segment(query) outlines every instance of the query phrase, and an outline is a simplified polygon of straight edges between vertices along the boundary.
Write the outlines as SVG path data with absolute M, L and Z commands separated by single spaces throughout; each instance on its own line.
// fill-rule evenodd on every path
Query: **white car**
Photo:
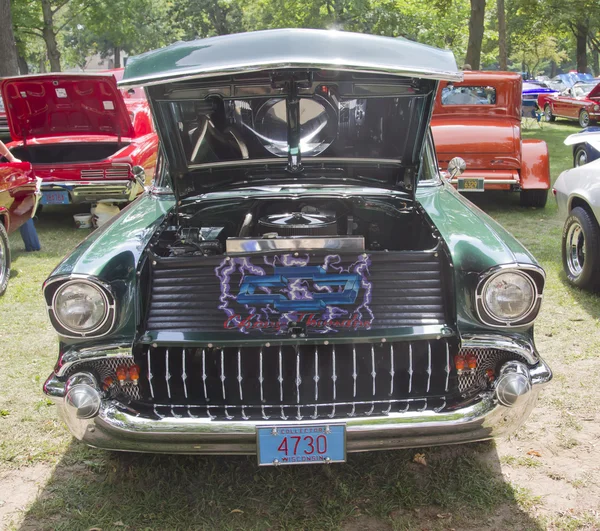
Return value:
M 562 250 L 563 266 L 570 283 L 581 288 L 596 290 L 600 288 L 600 158 L 585 165 L 573 168 L 562 172 L 554 184 L 553 191 L 556 198 L 560 215 L 565 221 L 562 237 Z

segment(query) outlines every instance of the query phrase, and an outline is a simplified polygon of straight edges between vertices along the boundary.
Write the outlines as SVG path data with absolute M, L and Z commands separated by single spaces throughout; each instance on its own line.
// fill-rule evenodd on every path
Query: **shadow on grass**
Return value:
M 45 487 L 26 514 L 20 530 L 61 529 L 334 529 L 507 529 L 543 529 L 521 509 L 522 504 L 532 503 L 526 492 L 516 490 L 503 478 L 495 446 L 491 443 L 350 455 L 346 465 L 258 468 L 254 457 L 202 457 L 112 453 L 89 449 L 75 440 L 70 446 Z M 416 452 L 424 453 L 427 466 L 412 462 Z

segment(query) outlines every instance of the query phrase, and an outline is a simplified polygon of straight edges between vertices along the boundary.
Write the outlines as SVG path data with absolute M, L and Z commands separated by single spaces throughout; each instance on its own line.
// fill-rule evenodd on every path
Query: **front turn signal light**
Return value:
M 128 370 L 126 366 L 122 365 L 121 365 L 117 367 L 116 371 L 117 381 L 118 379 L 120 385 L 123 386 L 128 376 Z
M 132 382 L 134 385 L 138 385 L 139 378 L 140 372 L 140 367 L 136 364 L 135 364 L 129 367 L 129 377 Z
M 476 369 L 477 365 L 477 357 L 472 353 L 471 353 L 466 356 L 466 364 L 468 368 L 468 369 L 472 370 Z
M 454 359 L 455 366 L 458 372 L 461 372 L 465 370 L 467 365 L 466 364 L 465 356 L 461 355 L 456 355 Z

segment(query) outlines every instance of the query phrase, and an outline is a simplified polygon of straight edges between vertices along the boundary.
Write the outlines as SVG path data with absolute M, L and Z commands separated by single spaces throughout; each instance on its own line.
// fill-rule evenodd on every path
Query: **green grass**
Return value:
M 55 467 L 51 477 L 18 525 L 28 529 L 266 529 L 473 529 L 489 527 L 523 529 L 577 529 L 578 522 L 590 529 L 600 524 L 594 513 L 564 516 L 547 506 L 545 520 L 533 516 L 544 499 L 533 493 L 529 482 L 513 483 L 503 473 L 502 466 L 563 478 L 563 471 L 555 471 L 546 459 L 541 467 L 537 458 L 500 456 L 494 443 L 405 451 L 350 455 L 347 465 L 258 469 L 254 458 L 162 456 L 108 453 L 91 449 L 73 440 L 56 416 L 55 408 L 44 398 L 40 388 L 56 360 L 57 341 L 47 318 L 40 285 L 61 258 L 86 234 L 73 228 L 70 212 L 48 210 L 41 215 L 37 224 L 44 252 L 25 254 L 18 234 L 10 236 L 16 272 L 6 296 L 0 300 L 0 344 L 4 347 L 0 361 L 0 473 L 39 464 Z M 547 431 L 559 440 L 558 451 L 571 452 L 585 433 L 565 411 L 584 411 L 597 396 L 595 381 L 599 366 L 597 352 L 600 345 L 600 298 L 567 286 L 560 260 L 561 225 L 552 196 L 544 210 L 520 208 L 517 194 L 485 193 L 472 198 L 525 244 L 541 262 L 548 275 L 545 302 L 536 333 L 539 348 L 556 371 L 555 383 L 542 398 L 540 420 L 535 412 L 529 425 Z M 578 129 L 563 122 L 524 131 L 524 136 L 542 138 L 550 145 L 552 178 L 572 165 L 570 149 L 562 144 L 564 137 Z M 516 436 L 515 445 L 528 446 L 531 435 L 526 428 Z M 426 453 L 427 467 L 412 461 L 416 452 Z M 575 380 L 573 376 L 585 366 L 585 372 Z

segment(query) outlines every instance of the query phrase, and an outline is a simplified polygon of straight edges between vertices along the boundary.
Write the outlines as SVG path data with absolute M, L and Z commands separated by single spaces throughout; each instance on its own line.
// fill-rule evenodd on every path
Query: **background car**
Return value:
M 570 72 L 569 73 L 559 74 L 547 81 L 546 84 L 549 88 L 553 89 L 558 92 L 564 91 L 566 89 L 571 87 L 578 82 L 594 82 L 594 77 L 588 73 Z
M 565 139 L 564 144 L 573 146 L 573 163 L 574 167 L 581 166 L 599 158 L 600 158 L 600 127 L 588 127 L 579 133 L 570 135 Z
M 158 143 L 147 102 L 139 97 L 128 99 L 128 106 L 117 88 L 114 74 L 47 74 L 3 79 L 0 88 L 6 105 L 11 136 L 15 140 L 7 146 L 17 158 L 31 162 L 37 176 L 43 179 L 41 204 L 93 203 L 102 200 L 120 203 L 132 201 L 142 189 L 142 183 L 152 179 L 155 165 Z M 132 169 L 138 166 L 144 169 L 137 177 Z
M 554 185 L 553 190 L 558 205 L 559 215 L 565 220 L 562 236 L 562 255 L 563 267 L 569 282 L 578 287 L 595 291 L 600 289 L 600 228 L 599 224 L 600 216 L 600 160 L 595 160 L 585 165 L 567 170 L 560 174 Z
M 8 125 L 8 120 L 3 100 L 0 94 L 0 140 L 6 142 L 10 140 L 10 133 Z
M 170 140 L 162 145 L 156 186 L 121 212 L 105 230 L 95 232 L 58 266 L 43 285 L 50 318 L 60 338 L 59 360 L 45 384 L 45 393 L 57 401 L 72 434 L 89 444 L 105 449 L 175 453 L 254 454 L 260 466 L 344 461 L 347 452 L 477 441 L 506 433 L 525 420 L 551 373 L 533 343 L 533 325 L 541 303 L 546 276 L 530 252 L 441 178 L 429 127 L 438 80 L 461 81 L 452 52 L 394 38 L 317 30 L 273 30 L 178 43 L 128 60 L 123 84 L 146 86 L 161 137 Z M 459 172 L 463 162 L 454 160 L 452 173 Z M 473 97 L 489 98 L 485 89 Z
M 11 257 L 8 238 L 8 234 L 16 230 L 35 214 L 39 196 L 39 184 L 33 173 L 31 164 L 21 162 L 19 163 L 0 163 L 0 296 L 4 294 L 8 284 L 10 273 Z
M 465 160 L 467 168 L 462 176 L 452 179 L 452 183 L 462 192 L 493 190 L 520 191 L 521 203 L 525 206 L 544 207 L 547 200 L 547 192 L 550 187 L 550 179 L 547 144 L 543 141 L 532 139 L 521 140 L 521 116 L 522 80 L 520 74 L 505 72 L 465 71 L 463 81 L 450 84 L 441 81 L 436 97 L 431 126 L 438 156 L 442 168 L 454 157 L 459 156 Z
M 550 94 L 540 94 L 538 97 L 538 107 L 543 110 L 546 121 L 553 121 L 558 117 L 578 121 L 579 125 L 584 128 L 597 121 L 600 117 L 600 83 L 596 79 L 589 82 L 578 82 L 558 93 Z

